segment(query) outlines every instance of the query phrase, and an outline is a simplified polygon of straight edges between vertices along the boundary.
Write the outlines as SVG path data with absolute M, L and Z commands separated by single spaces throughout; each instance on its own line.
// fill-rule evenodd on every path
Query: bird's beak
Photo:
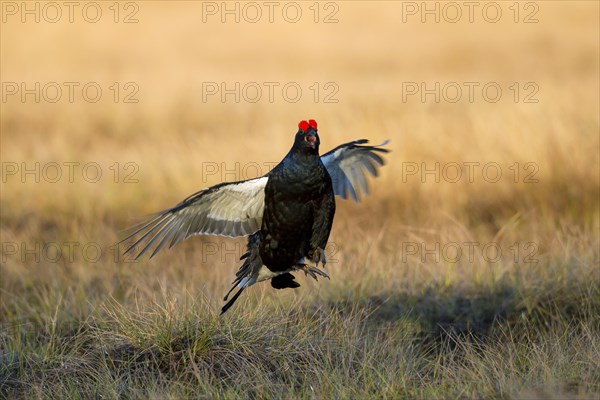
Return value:
M 317 139 L 316 136 L 312 131 L 305 136 L 305 140 L 310 144 L 313 149 L 315 148 Z

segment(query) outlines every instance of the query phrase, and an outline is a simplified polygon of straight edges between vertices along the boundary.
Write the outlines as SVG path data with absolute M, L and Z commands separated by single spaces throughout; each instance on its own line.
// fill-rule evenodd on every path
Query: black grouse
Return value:
M 326 265 L 325 249 L 332 226 L 335 210 L 335 194 L 345 199 L 349 196 L 359 202 L 359 192 L 368 193 L 365 171 L 377 177 L 377 168 L 385 163 L 378 153 L 386 153 L 390 150 L 382 148 L 387 142 L 377 146 L 363 145 L 369 141 L 364 139 L 344 144 L 319 157 L 320 140 L 315 119 L 299 123 L 293 146 L 281 162 L 267 174 L 261 177 L 243 181 L 222 183 L 195 193 L 172 208 L 159 212 L 123 240 L 136 239 L 124 253 L 130 252 L 143 244 L 136 258 L 153 249 L 150 258 L 168 243 L 169 248 L 193 235 L 200 234 L 236 237 L 249 235 L 246 253 L 241 257 L 244 261 L 225 300 L 235 288 L 240 288 L 222 308 L 222 313 L 228 310 L 244 289 L 258 282 L 270 279 L 273 287 L 277 289 L 300 287 L 291 272 L 302 271 L 316 279 L 318 275 L 329 278 L 327 274 L 318 268 L 319 263 Z

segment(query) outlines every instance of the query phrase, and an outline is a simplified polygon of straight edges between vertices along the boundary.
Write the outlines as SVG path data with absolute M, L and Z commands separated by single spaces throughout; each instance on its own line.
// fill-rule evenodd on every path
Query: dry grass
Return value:
M 107 95 L 98 103 L 60 101 L 54 104 L 10 99 L 1 104 L 2 168 L 11 163 L 96 162 L 104 174 L 97 183 L 86 182 L 80 175 L 54 183 L 3 175 L 1 199 L 0 397 L 19 398 L 293 398 L 597 398 L 600 393 L 600 344 L 599 85 L 598 4 L 591 2 L 539 2 L 538 24 L 513 24 L 508 3 L 501 3 L 506 16 L 500 23 L 420 23 L 417 17 L 401 24 L 401 3 L 383 2 L 374 7 L 359 2 L 339 3 L 339 24 L 289 23 L 202 23 L 200 3 L 181 3 L 167 8 L 163 2 L 141 2 L 138 25 L 114 24 L 108 17 L 99 23 L 2 23 L 2 82 L 99 82 Z M 130 262 L 113 247 L 128 226 L 141 216 L 173 204 L 199 188 L 220 182 L 221 175 L 202 176 L 206 163 L 277 163 L 288 149 L 298 119 L 317 118 L 324 149 L 364 136 L 375 142 L 390 138 L 392 152 L 368 199 L 359 204 L 340 202 L 331 238 L 329 281 L 315 283 L 300 277 L 302 288 L 276 292 L 266 284 L 250 289 L 223 318 L 217 314 L 237 266 L 244 242 L 196 237 L 150 260 Z M 202 102 L 202 82 L 298 82 L 307 94 L 298 102 Z M 402 82 L 498 82 L 505 91 L 500 102 L 402 101 Z M 479 173 L 471 184 L 401 175 L 408 163 L 435 163 L 498 162 L 504 175 L 498 182 L 487 182 Z M 138 104 L 113 103 L 109 87 L 115 81 L 139 84 Z M 334 81 L 340 89 L 334 104 L 311 101 L 309 85 Z M 538 103 L 513 102 L 512 82 L 536 82 Z M 481 251 L 489 242 L 502 248 L 502 256 L 492 263 Z M 124 183 L 124 164 L 136 162 L 138 183 Z M 526 162 L 537 166 L 536 183 L 523 183 Z M 122 169 L 116 183 L 110 166 L 117 162 Z M 511 166 L 517 162 L 521 173 L 516 184 Z M 464 252 L 453 263 L 455 244 Z M 470 259 L 468 243 L 478 242 Z M 92 246 L 87 259 L 80 249 Z

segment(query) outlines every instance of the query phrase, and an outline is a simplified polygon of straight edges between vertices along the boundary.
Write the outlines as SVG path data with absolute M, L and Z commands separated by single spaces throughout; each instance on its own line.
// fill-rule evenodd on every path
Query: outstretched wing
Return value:
M 248 235 L 260 229 L 262 221 L 264 206 L 264 190 L 269 176 L 264 176 L 259 178 L 244 181 L 229 183 L 223 183 L 197 192 L 173 207 L 156 214 L 120 242 L 121 243 L 133 238 L 135 240 L 124 253 L 127 254 L 139 245 L 145 244 L 136 257 L 137 259 L 150 249 L 154 247 L 151 257 L 169 242 L 169 248 L 193 235 L 202 234 L 235 237 Z
M 358 203 L 360 193 L 369 194 L 365 170 L 369 172 L 373 177 L 378 175 L 377 168 L 384 165 L 384 159 L 377 153 L 387 153 L 390 151 L 381 147 L 389 143 L 389 140 L 377 146 L 361 146 L 369 141 L 365 139 L 362 139 L 343 144 L 323 155 L 321 159 L 332 179 L 334 193 L 345 200 L 349 195 Z

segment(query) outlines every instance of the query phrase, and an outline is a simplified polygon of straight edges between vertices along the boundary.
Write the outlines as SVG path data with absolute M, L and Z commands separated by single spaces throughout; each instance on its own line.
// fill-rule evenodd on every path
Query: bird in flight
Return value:
M 258 282 L 270 280 L 273 288 L 279 289 L 300 287 L 292 272 L 302 271 L 314 278 L 329 276 L 317 266 L 326 264 L 325 249 L 331 230 L 336 207 L 335 195 L 344 199 L 351 197 L 358 202 L 360 193 L 368 194 L 367 172 L 377 177 L 379 167 L 385 164 L 380 154 L 390 152 L 384 148 L 388 141 L 376 146 L 366 145 L 366 139 L 347 142 L 319 157 L 320 140 L 316 120 L 299 122 L 292 147 L 280 163 L 262 177 L 235 182 L 226 182 L 198 191 L 173 207 L 155 214 L 119 243 L 133 240 L 124 253 L 129 253 L 142 246 L 135 259 L 152 250 L 150 258 L 168 244 L 168 248 L 194 235 L 214 235 L 230 237 L 248 236 L 247 252 L 241 256 L 243 263 L 236 274 L 233 286 L 225 297 L 221 313 L 226 312 L 245 289 Z M 227 301 L 232 291 L 237 288 L 237 292 Z

